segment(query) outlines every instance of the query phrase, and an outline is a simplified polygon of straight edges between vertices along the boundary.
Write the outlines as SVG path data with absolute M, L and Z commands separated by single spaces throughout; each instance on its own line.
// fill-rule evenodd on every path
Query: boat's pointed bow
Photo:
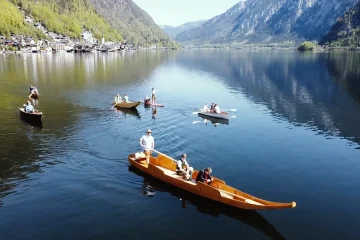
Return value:
M 295 208 L 296 206 L 296 202 L 292 202 L 292 208 Z

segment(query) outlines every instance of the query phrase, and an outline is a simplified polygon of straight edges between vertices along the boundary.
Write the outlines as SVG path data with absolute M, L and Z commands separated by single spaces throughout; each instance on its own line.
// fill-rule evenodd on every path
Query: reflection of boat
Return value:
M 145 190 L 151 188 L 151 194 L 144 194 L 149 196 L 156 196 L 156 192 L 169 192 L 173 196 L 182 199 L 182 207 L 186 207 L 186 202 L 188 202 L 195 206 L 199 212 L 215 217 L 219 217 L 221 214 L 237 220 L 258 230 L 271 239 L 282 240 L 286 239 L 267 221 L 267 220 L 254 210 L 245 210 L 236 208 L 211 200 L 207 199 L 172 186 L 161 181 L 143 172 L 132 166 L 129 166 L 129 171 L 130 171 L 144 178 L 144 182 L 148 186 L 144 186 Z
M 227 113 L 217 113 L 203 112 L 199 112 L 198 115 L 201 115 L 203 118 L 203 116 L 215 118 L 220 119 L 225 119 L 229 120 L 231 116 Z
M 42 112 L 28 113 L 24 111 L 24 108 L 19 108 L 20 113 L 20 117 L 24 120 L 30 122 L 36 123 L 40 123 L 42 120 Z
M 137 117 L 140 118 L 140 115 L 137 109 L 135 108 L 125 109 L 127 108 L 120 108 L 122 109 L 118 109 L 118 111 L 123 112 L 121 113 L 132 115 Z
M 146 106 L 147 105 L 147 106 L 151 106 L 164 107 L 164 104 L 152 103 L 151 101 L 147 104 L 144 103 L 143 101 L 139 101 L 142 103 Z
M 126 109 L 135 108 L 140 105 L 141 102 L 139 100 L 138 102 L 134 102 L 126 103 L 127 102 L 115 103 L 117 104 L 113 103 L 115 104 L 114 107 L 119 108 L 124 108 Z
M 206 119 L 212 122 L 213 123 L 219 123 L 228 125 L 229 123 L 229 119 L 216 118 L 214 117 L 205 115 L 198 113 L 198 116 L 204 118 L 202 119 Z
M 156 157 L 151 157 L 149 165 L 144 161 L 135 160 L 135 154 L 130 154 L 128 158 L 129 163 L 135 167 L 165 182 L 175 186 L 207 198 L 235 207 L 247 209 L 273 209 L 294 208 L 297 204 L 294 202 L 286 203 L 272 202 L 261 199 L 240 191 L 227 185 L 223 180 L 214 177 L 214 181 L 210 185 L 200 182 L 196 182 L 195 180 L 199 171 L 194 170 L 191 181 L 186 181 L 180 176 L 176 174 L 176 167 L 177 165 L 175 160 L 165 155 L 160 154 Z

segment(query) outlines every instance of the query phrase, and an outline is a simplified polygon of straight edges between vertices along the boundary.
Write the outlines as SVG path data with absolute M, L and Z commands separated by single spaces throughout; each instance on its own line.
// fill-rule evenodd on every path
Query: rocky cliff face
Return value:
M 131 0 L 89 0 L 94 6 L 98 13 L 108 21 L 116 29 L 123 35 L 125 39 L 135 45 L 141 44 L 142 45 L 153 45 L 155 44 L 159 46 L 177 46 L 176 42 L 164 33 L 161 29 L 146 12 L 139 7 Z
M 338 17 L 342 15 L 346 10 L 355 5 L 358 0 L 260 0 L 242 0 L 226 12 L 211 19 L 199 27 L 185 32 L 177 36 L 176 40 L 187 43 L 229 43 L 233 42 L 246 43 L 262 43 L 279 42 L 287 40 L 301 41 L 305 39 L 314 40 L 318 40 L 328 32 Z

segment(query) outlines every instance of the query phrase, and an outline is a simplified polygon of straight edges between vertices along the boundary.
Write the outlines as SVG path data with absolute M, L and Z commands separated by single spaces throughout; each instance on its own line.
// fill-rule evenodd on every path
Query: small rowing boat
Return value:
M 118 103 L 114 103 L 114 107 L 119 108 L 130 109 L 135 108 L 140 105 L 141 102 L 139 101 L 137 102 L 130 102 L 128 103 L 124 102 Z
M 19 108 L 20 113 L 20 117 L 24 120 L 31 122 L 41 122 L 42 120 L 42 112 L 38 112 L 32 113 L 25 112 L 24 108 Z
M 198 113 L 199 116 L 204 117 L 209 117 L 219 119 L 226 119 L 228 120 L 232 117 L 229 114 L 224 112 L 220 113 L 213 113 L 201 111 L 201 112 Z
M 176 161 L 170 157 L 156 151 L 159 155 L 156 157 L 150 157 L 150 164 L 147 164 L 144 157 L 139 154 L 130 154 L 128 158 L 129 163 L 136 168 L 164 182 L 206 198 L 232 206 L 239 208 L 260 210 L 265 209 L 275 209 L 294 208 L 297 204 L 294 202 L 284 203 L 272 202 L 255 197 L 229 186 L 222 180 L 214 177 L 214 181 L 210 185 L 200 182 L 196 182 L 195 180 L 199 172 L 195 169 L 192 175 L 192 179 L 189 181 L 185 181 L 181 176 L 176 174 Z M 138 158 L 135 157 L 139 155 Z
M 152 103 L 150 100 L 150 102 L 145 104 L 143 101 L 139 101 L 145 105 L 151 106 L 164 107 L 164 104 Z
M 212 122 L 213 123 L 219 123 L 228 125 L 229 123 L 229 119 L 220 118 L 216 118 L 211 116 L 205 115 L 203 115 L 199 113 L 198 112 L 198 116 L 204 119 L 206 119 Z

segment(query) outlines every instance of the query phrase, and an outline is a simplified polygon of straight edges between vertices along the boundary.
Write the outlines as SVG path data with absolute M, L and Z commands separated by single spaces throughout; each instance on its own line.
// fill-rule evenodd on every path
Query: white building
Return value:
M 93 43 L 91 44 L 96 43 L 96 39 L 95 39 L 90 31 L 84 30 L 83 31 L 81 35 L 82 40 L 86 41 L 84 42 Z

